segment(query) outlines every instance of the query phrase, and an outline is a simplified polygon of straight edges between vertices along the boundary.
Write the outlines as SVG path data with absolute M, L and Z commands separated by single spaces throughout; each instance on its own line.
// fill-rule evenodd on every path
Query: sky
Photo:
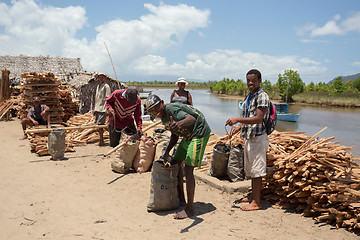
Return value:
M 300 1 L 282 0 L 269 1 L 265 0 L 223 0 L 147 1 L 133 0 L 129 1 L 109 0 L 96 1 L 80 0 L 0 0 L 0 55 L 57 56 L 79 58 L 84 69 L 89 72 L 104 72 L 121 81 L 175 81 L 181 76 L 190 81 L 219 81 L 225 78 L 245 80 L 247 71 L 254 68 L 260 70 L 263 79 L 276 83 L 278 76 L 288 69 L 297 71 L 305 84 L 322 82 L 326 83 L 336 77 L 360 73 L 360 0 L 304 0 Z M 114 65 L 115 75 L 107 49 Z

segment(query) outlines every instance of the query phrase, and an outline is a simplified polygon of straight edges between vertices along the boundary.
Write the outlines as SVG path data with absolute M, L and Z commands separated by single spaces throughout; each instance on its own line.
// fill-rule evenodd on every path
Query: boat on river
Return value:
M 275 105 L 277 114 L 277 119 L 283 121 L 296 122 L 298 119 L 300 115 L 300 113 L 289 113 L 289 105 L 286 103 L 272 103 Z M 243 102 L 241 100 L 239 103 L 239 108 L 242 109 Z

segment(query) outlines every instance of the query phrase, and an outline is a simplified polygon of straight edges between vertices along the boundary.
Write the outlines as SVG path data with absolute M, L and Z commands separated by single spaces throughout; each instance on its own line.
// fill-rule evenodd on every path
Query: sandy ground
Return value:
M 274 208 L 263 201 L 264 210 L 253 212 L 244 212 L 237 207 L 232 207 L 232 202 L 241 195 L 224 193 L 197 180 L 195 200 L 195 216 L 185 220 L 173 220 L 173 211 L 150 213 L 146 211 L 149 195 L 151 173 L 140 174 L 134 173 L 123 175 L 111 171 L 110 165 L 111 157 L 105 158 L 101 156 L 110 150 L 109 146 L 101 147 L 91 145 L 76 148 L 76 153 L 65 153 L 65 161 L 52 161 L 49 156 L 39 157 L 30 152 L 29 141 L 18 139 L 23 135 L 18 118 L 8 122 L 0 122 L 1 163 L 0 174 L 0 239 L 262 239 L 348 239 L 359 239 L 359 236 L 342 229 L 336 229 L 326 224 L 316 224 L 313 219 L 303 217 L 297 214 Z

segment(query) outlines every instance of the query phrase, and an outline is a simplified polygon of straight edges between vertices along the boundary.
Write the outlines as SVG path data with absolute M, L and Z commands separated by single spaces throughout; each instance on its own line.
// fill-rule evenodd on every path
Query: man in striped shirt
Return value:
M 260 88 L 261 78 L 261 74 L 257 69 L 252 69 L 247 74 L 247 85 L 250 92 L 247 96 L 244 102 L 241 117 L 235 118 L 231 118 L 226 121 L 226 125 L 232 126 L 240 122 L 239 126 L 232 129 L 231 134 L 235 133 L 241 129 L 241 137 L 245 138 L 244 153 L 245 172 L 247 177 L 251 179 L 252 189 L 252 193 L 249 197 L 245 197 L 235 202 L 248 202 L 249 204 L 240 208 L 243 210 L 248 211 L 261 209 L 260 197 L 262 182 L 262 178 L 266 176 L 266 155 L 269 143 L 263 122 L 267 117 L 269 113 L 268 109 L 270 101 L 267 93 Z
M 116 90 L 112 93 L 106 99 L 106 106 L 107 112 L 109 116 L 109 127 L 110 147 L 116 147 L 119 143 L 121 137 L 121 133 L 124 132 L 129 135 L 136 136 L 137 133 L 139 137 L 142 133 L 141 105 L 141 100 L 135 87 L 130 86 L 129 88 Z M 136 123 L 135 127 L 134 119 Z

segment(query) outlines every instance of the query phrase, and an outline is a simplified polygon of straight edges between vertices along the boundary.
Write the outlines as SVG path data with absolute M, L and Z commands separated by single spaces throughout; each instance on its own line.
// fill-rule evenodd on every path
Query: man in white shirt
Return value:
M 106 113 L 106 99 L 111 93 L 110 87 L 109 86 L 105 81 L 107 77 L 104 73 L 99 73 L 95 75 L 95 76 L 99 83 L 96 90 L 95 99 L 94 109 L 95 123 L 100 125 L 105 124 L 107 114 Z M 99 132 L 100 138 L 99 146 L 100 146 L 104 145 L 104 141 L 103 134 L 104 130 L 100 127 L 98 131 Z

